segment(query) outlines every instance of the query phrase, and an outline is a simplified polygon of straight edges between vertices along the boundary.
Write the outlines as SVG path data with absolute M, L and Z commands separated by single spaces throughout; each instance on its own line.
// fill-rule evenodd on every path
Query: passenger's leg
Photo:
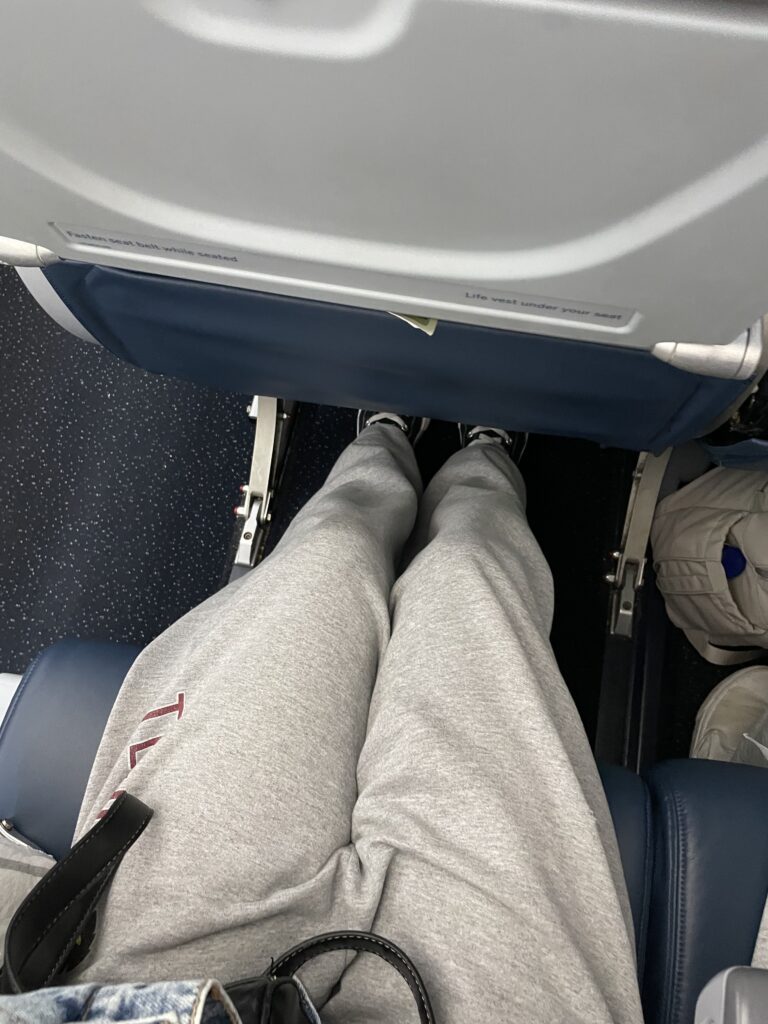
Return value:
M 487 444 L 470 447 L 451 458 L 428 488 L 418 525 L 424 548 L 394 587 L 392 636 L 379 672 L 358 777 L 360 790 L 351 833 L 365 871 L 381 879 L 382 899 L 370 926 L 399 944 L 421 965 L 441 1024 L 578 1021 L 592 1023 L 641 1021 L 628 904 L 615 837 L 596 769 L 581 722 L 555 663 L 549 640 L 553 598 L 549 570 L 524 518 L 524 487 L 518 471 L 500 448 Z M 404 985 L 362 957 L 347 970 L 341 993 L 328 1004 L 328 1021 L 405 1021 Z
M 359 863 L 350 841 L 351 817 L 357 794 L 356 767 L 366 728 L 371 688 L 389 635 L 389 598 L 396 562 L 415 521 L 420 484 L 413 452 L 403 433 L 390 425 L 367 429 L 341 457 L 325 486 L 298 515 L 273 555 L 246 578 L 229 587 L 180 620 L 141 655 L 123 686 L 98 753 L 79 821 L 79 833 L 89 828 L 117 790 L 127 789 L 155 809 L 155 819 L 122 864 L 108 896 L 95 950 L 83 977 L 116 981 L 214 976 L 226 981 L 260 972 L 276 956 L 298 940 L 330 928 L 366 925 L 379 891 L 360 878 Z

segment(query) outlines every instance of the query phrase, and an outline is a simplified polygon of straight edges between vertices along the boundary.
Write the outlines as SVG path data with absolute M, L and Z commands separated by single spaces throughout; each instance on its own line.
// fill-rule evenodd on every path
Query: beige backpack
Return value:
M 760 656 L 768 646 L 768 473 L 717 467 L 658 503 L 650 536 L 658 587 L 663 595 L 671 621 L 683 630 L 698 652 L 713 664 L 739 664 Z M 735 651 L 722 649 L 747 646 L 753 649 Z

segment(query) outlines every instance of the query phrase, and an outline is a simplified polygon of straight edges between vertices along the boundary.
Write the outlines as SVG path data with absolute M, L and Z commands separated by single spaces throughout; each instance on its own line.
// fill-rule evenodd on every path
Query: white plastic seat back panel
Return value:
M 768 4 L 621 0 L 180 0 L 104 3 L 100 0 L 39 0 L 4 6 L 0 54 L 0 234 L 43 245 L 62 257 L 343 303 L 647 348 L 660 341 L 729 343 L 768 309 Z

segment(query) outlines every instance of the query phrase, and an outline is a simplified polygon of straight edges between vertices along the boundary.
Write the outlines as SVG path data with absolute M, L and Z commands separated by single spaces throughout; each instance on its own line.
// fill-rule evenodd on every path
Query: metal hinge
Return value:
M 287 448 L 296 403 L 255 395 L 248 408 L 248 414 L 255 424 L 254 440 L 248 482 L 240 488 L 241 496 L 239 506 L 234 510 L 241 523 L 233 567 L 229 579 L 234 580 L 252 568 L 260 558 L 271 518 L 271 506 L 276 485 Z
M 234 510 L 243 522 L 234 562 L 236 566 L 251 567 L 255 562 L 260 536 L 270 519 L 269 509 L 272 496 L 273 468 L 279 411 L 277 399 L 255 395 L 248 409 L 248 415 L 255 423 L 255 435 L 248 482 L 241 487 L 241 504 Z

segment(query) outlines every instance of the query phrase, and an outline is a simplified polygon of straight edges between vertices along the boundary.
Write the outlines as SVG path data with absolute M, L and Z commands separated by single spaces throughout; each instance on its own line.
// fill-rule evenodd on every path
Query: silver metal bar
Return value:
M 247 414 L 255 421 L 255 437 L 248 482 L 242 489 L 241 504 L 235 512 L 244 519 L 235 559 L 235 566 L 251 567 L 255 562 L 261 532 L 269 520 L 273 482 L 278 420 L 278 399 L 255 395 Z
M 646 564 L 646 554 L 653 519 L 662 483 L 672 450 L 668 449 L 658 457 L 646 452 L 639 455 L 628 503 L 620 551 L 613 553 L 617 561 L 616 571 L 605 577 L 613 588 L 610 629 L 612 634 L 630 638 L 633 632 L 637 591 L 643 586 Z

